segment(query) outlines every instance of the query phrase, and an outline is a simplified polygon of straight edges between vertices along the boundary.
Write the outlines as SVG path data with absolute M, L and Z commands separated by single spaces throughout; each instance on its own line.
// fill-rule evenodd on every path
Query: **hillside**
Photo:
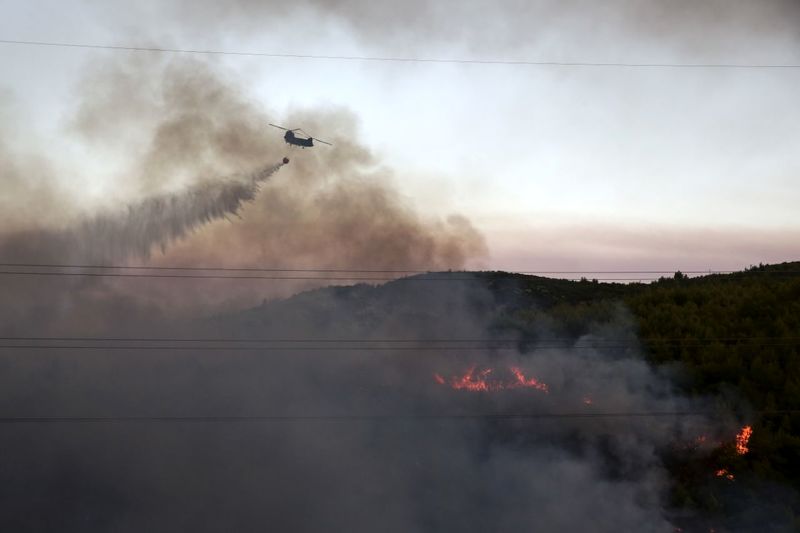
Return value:
M 533 352 L 543 343 L 598 342 L 598 352 L 641 354 L 653 365 L 672 367 L 676 386 L 689 396 L 711 398 L 719 408 L 747 420 L 754 428 L 749 454 L 739 457 L 729 455 L 724 459 L 737 468 L 737 487 L 707 477 L 719 458 L 668 457 L 666 461 L 673 477 L 672 498 L 677 508 L 702 508 L 726 517 L 770 487 L 788 485 L 800 490 L 800 414 L 760 415 L 754 411 L 800 409 L 800 262 L 756 267 L 739 273 L 688 278 L 680 274 L 649 284 L 620 284 L 585 281 L 577 282 L 499 272 L 470 273 L 458 272 L 428 274 L 376 286 L 332 287 L 311 291 L 222 319 L 218 324 L 238 335 L 301 334 L 312 323 L 319 338 L 381 338 L 388 331 L 410 331 L 417 338 L 472 338 L 483 325 L 491 339 L 514 339 L 520 352 Z M 797 517 L 800 511 L 795 495 L 778 491 L 772 512 Z M 454 307 L 469 311 L 470 319 L 450 320 Z

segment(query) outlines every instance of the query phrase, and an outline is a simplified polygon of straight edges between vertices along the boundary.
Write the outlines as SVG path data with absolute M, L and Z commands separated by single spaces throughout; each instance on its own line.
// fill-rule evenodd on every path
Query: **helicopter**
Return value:
M 305 132 L 300 128 L 290 129 L 271 123 L 269 125 L 280 129 L 285 130 L 284 139 L 287 144 L 298 146 L 302 148 L 309 147 L 313 147 L 315 141 L 331 146 L 331 143 L 312 137 Z M 308 136 L 306 137 L 298 137 L 294 132 L 301 132 Z

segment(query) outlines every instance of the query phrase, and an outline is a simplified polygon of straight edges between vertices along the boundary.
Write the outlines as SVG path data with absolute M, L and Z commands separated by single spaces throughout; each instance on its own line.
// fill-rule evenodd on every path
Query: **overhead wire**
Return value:
M 122 274 L 98 272 L 34 272 L 0 271 L 0 276 L 32 276 L 55 277 L 120 278 L 134 279 L 138 278 L 153 279 L 199 279 L 218 280 L 222 279 L 241 280 L 262 280 L 311 281 L 387 281 L 410 282 L 450 281 L 477 281 L 476 276 L 441 276 L 437 277 L 425 276 L 400 277 L 350 276 L 231 276 L 212 274 L 207 275 L 195 274 L 180 275 L 176 274 Z M 630 283 L 650 281 L 657 281 L 661 278 L 592 278 L 593 281 L 612 282 L 626 282 Z M 581 278 L 552 278 L 564 281 L 581 281 Z
M 785 70 L 800 69 L 800 64 L 715 63 L 676 63 L 654 62 L 603 62 L 581 61 L 552 61 L 517 59 L 438 58 L 432 57 L 406 57 L 384 56 L 315 54 L 199 49 L 152 46 L 133 46 L 67 42 L 26 40 L 0 39 L 0 44 L 46 47 L 111 50 L 115 51 L 209 55 L 238 56 L 288 59 L 369 62 L 492 65 L 521 66 L 562 67 L 644 68 L 651 69 L 659 68 L 670 69 L 781 69 Z
M 472 273 L 472 271 L 456 270 L 443 271 L 439 268 L 382 268 L 366 269 L 360 268 L 276 267 L 187 266 L 133 265 L 70 263 L 5 262 L 0 262 L 0 268 L 12 268 L 108 270 L 153 271 L 202 272 L 243 272 L 266 273 L 348 273 L 363 274 L 376 273 L 381 274 Z M 510 269 L 496 268 L 491 270 L 474 271 L 478 273 L 540 274 L 671 274 L 679 272 L 688 275 L 754 274 L 800 274 L 800 270 L 759 270 L 689 269 L 674 268 L 668 269 L 604 269 L 594 270 L 588 269 L 578 270 Z M 8 273 L 18 273 L 15 271 L 4 271 Z
M 84 277 L 119 278 L 208 279 L 326 281 L 472 281 L 483 275 L 492 274 L 536 275 L 570 281 L 587 281 L 591 277 L 592 281 L 615 282 L 636 282 L 655 281 L 669 277 L 678 272 L 689 277 L 732 274 L 751 275 L 790 276 L 800 274 L 798 270 L 755 270 L 742 271 L 720 270 L 610 270 L 516 270 L 511 271 L 495 270 L 471 271 L 462 270 L 408 269 L 377 269 L 242 267 L 196 266 L 163 266 L 49 263 L 0 262 L 0 276 Z M 614 277 L 595 277 L 598 275 Z
M 693 417 L 702 416 L 711 418 L 721 415 L 711 411 L 688 410 L 684 411 L 596 412 L 494 413 L 463 414 L 457 413 L 425 414 L 367 414 L 253 415 L 169 416 L 111 416 L 107 415 L 87 416 L 0 416 L 0 424 L 20 423 L 111 422 L 185 422 L 204 423 L 227 422 L 283 422 L 306 421 L 363 422 L 390 421 L 494 420 L 578 419 L 643 418 L 680 417 Z M 748 415 L 772 416 L 795 415 L 800 414 L 800 410 L 794 409 L 749 411 Z
M 451 346 L 433 347 L 389 347 L 385 346 L 329 347 L 312 346 L 308 347 L 244 346 L 126 346 L 114 345 L 110 346 L 88 345 L 0 345 L 0 350 L 85 350 L 102 351 L 106 350 L 119 351 L 161 351 L 194 352 L 202 351 L 223 352 L 229 351 L 238 352 L 420 352 L 424 351 L 433 352 L 508 351 L 517 351 L 515 347 L 503 346 L 494 346 L 478 347 L 474 346 L 460 347 Z M 607 346 L 534 346 L 531 351 L 598 350 L 609 349 L 624 349 L 637 348 L 635 344 L 629 345 Z M 770 344 L 756 344 L 760 347 L 799 347 L 799 343 L 772 343 Z M 683 348 L 698 347 L 704 346 L 697 344 L 690 345 L 675 345 L 671 347 Z
M 248 267 L 205 266 L 164 266 L 93 264 L 4 262 L 0 264 L 1 268 L 51 268 L 74 269 L 113 269 L 136 270 L 177 271 L 223 271 L 246 272 L 284 272 L 347 273 L 427 273 L 436 272 L 435 268 L 421 269 L 347 269 L 325 268 L 308 268 Z M 686 270 L 678 269 L 650 270 L 542 270 L 496 269 L 488 272 L 503 272 L 523 274 L 672 274 L 679 271 L 685 274 L 724 274 L 735 273 L 740 271 L 711 269 L 703 270 Z M 767 272 L 754 270 L 746 272 Z M 800 273 L 798 269 L 792 273 Z
M 266 342 L 283 343 L 453 343 L 487 343 L 491 342 L 504 343 L 534 342 L 541 343 L 555 342 L 559 343 L 576 342 L 573 338 L 547 338 L 541 339 L 520 337 L 516 338 L 389 338 L 320 338 L 308 337 L 282 338 L 208 337 L 111 337 L 89 336 L 0 336 L 0 341 L 42 341 L 143 342 L 211 342 L 262 343 Z M 696 339 L 689 339 L 682 337 L 647 337 L 638 341 L 647 343 L 676 343 L 688 341 L 697 342 L 728 342 L 790 340 L 800 342 L 800 336 L 735 336 L 733 337 L 704 337 Z M 581 342 L 594 344 L 626 342 L 628 339 L 601 338 L 603 339 L 582 339 Z
M 728 346 L 738 344 L 747 346 L 800 348 L 800 337 L 751 337 L 683 338 L 647 338 L 639 340 L 619 339 L 578 340 L 572 339 L 456 339 L 376 339 L 362 338 L 342 339 L 320 338 L 294 338 L 290 339 L 248 338 L 88 337 L 5 336 L 0 338 L 0 350 L 121 351 L 163 351 L 186 352 L 216 351 L 221 352 L 445 352 L 502 351 L 516 351 L 535 352 L 553 350 L 618 350 L 648 348 L 691 348 L 720 344 Z

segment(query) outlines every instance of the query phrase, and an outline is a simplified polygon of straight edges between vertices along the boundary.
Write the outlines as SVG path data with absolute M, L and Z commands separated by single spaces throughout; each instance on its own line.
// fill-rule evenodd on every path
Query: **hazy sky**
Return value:
M 341 107 L 356 116 L 360 140 L 379 155 L 409 201 L 425 213 L 463 213 L 485 234 L 491 251 L 483 266 L 525 269 L 694 268 L 725 269 L 800 258 L 800 97 L 800 69 L 613 68 L 335 61 L 234 56 L 210 58 L 232 72 L 246 93 L 280 123 L 293 111 Z M 1 0 L 0 39 L 306 54 L 598 62 L 800 64 L 800 2 L 785 0 L 355 2 L 350 0 L 275 2 L 150 1 L 136 2 Z M 4 44 L 0 46 L 2 114 L 19 126 L 17 141 L 33 152 L 56 153 L 74 163 L 63 178 L 65 189 L 94 198 L 115 185 L 114 163 L 77 147 L 67 126 L 81 78 L 93 62 L 119 57 L 121 61 L 136 53 Z M 324 125 L 313 135 L 326 138 Z M 264 135 L 281 135 L 265 126 Z

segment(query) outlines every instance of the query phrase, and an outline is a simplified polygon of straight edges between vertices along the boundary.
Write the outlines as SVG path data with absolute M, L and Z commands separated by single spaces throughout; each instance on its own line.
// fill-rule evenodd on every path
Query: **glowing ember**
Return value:
M 736 451 L 740 456 L 745 454 L 749 452 L 748 443 L 753 431 L 751 426 L 744 426 L 741 430 L 736 437 Z
M 517 380 L 518 386 L 525 387 L 531 387 L 540 390 L 544 392 L 548 392 L 548 386 L 545 384 L 538 381 L 535 377 L 531 377 L 526 379 L 521 369 L 517 367 L 511 367 L 511 371 L 514 375 Z
M 549 387 L 532 376 L 528 378 L 519 367 L 510 367 L 510 377 L 505 379 L 493 377 L 493 369 L 489 368 L 479 370 L 473 365 L 462 375 L 454 376 L 448 380 L 437 374 L 433 374 L 436 382 L 443 385 L 447 384 L 452 388 L 457 390 L 480 391 L 496 391 L 523 388 L 532 388 L 547 393 Z
M 491 373 L 491 369 L 485 369 L 476 373 L 474 365 L 464 375 L 459 378 L 455 377 L 451 379 L 451 386 L 455 389 L 464 389 L 472 391 L 486 391 L 490 390 L 490 385 L 486 378 Z
M 716 473 L 715 473 L 717 477 L 723 477 L 731 481 L 735 480 L 734 479 L 734 475 L 728 471 L 729 470 L 723 468 L 716 471 Z

